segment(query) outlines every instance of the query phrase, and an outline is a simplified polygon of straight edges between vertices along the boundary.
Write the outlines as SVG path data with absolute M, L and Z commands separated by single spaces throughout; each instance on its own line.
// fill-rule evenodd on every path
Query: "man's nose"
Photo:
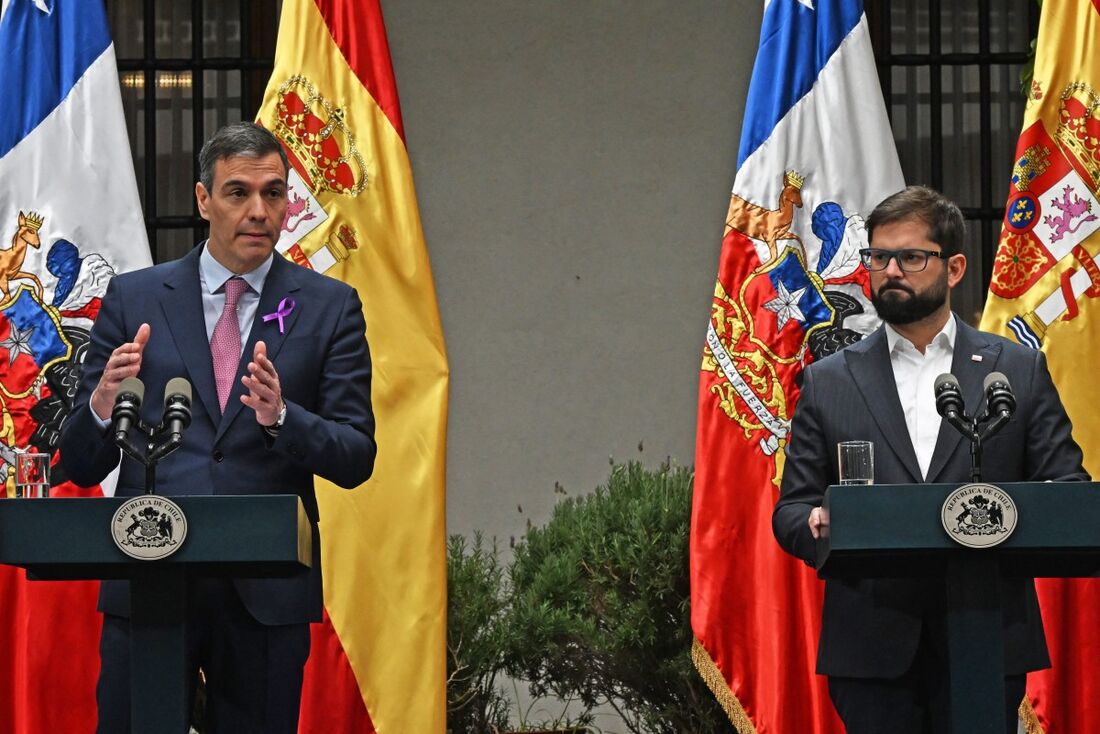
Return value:
M 267 214 L 267 209 L 262 194 L 258 193 L 249 197 L 247 211 L 247 215 L 252 219 L 257 220 L 266 218 Z
M 891 278 L 902 278 L 905 272 L 902 270 L 896 257 L 892 257 L 887 263 L 884 273 Z

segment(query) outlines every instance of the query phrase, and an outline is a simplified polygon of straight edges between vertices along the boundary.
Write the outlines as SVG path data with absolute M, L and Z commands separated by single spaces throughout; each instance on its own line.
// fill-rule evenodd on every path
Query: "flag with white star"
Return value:
M 12 395 L 29 394 L 45 368 L 68 357 L 71 347 L 63 335 L 60 325 L 34 296 L 29 288 L 21 288 L 15 298 L 0 307 L 0 360 L 6 361 L 6 371 L 3 381 L 5 391 Z
M 27 450 L 51 455 L 50 498 L 96 497 L 114 486 L 79 487 L 67 480 L 56 459 L 60 428 L 71 407 L 90 329 L 112 275 L 151 263 L 122 105 L 118 70 L 103 2 L 80 0 L 1 0 L 0 5 L 0 48 L 4 48 L 0 88 L 6 111 L 0 117 L 0 510 L 15 509 L 15 456 Z M 99 582 L 34 582 L 19 568 L 0 565 L 0 665 L 5 683 L 0 687 L 0 731 L 4 734 L 91 734 L 97 723 L 95 688 L 99 667 L 98 646 L 102 616 L 95 611 Z
M 854 343 L 879 326 L 857 250 L 866 246 L 864 218 L 878 202 L 904 185 L 879 85 L 862 5 L 859 1 L 773 0 L 766 5 L 741 133 L 738 167 L 728 209 L 701 370 L 690 559 L 692 600 L 693 661 L 739 732 L 834 734 L 843 730 L 814 667 L 822 588 L 812 571 L 782 552 L 771 534 L 771 513 L 778 492 L 787 437 L 798 396 L 797 379 L 805 365 Z

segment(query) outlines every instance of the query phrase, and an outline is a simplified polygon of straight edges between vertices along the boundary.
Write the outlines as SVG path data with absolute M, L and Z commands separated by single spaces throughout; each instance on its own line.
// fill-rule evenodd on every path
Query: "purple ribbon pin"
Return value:
M 280 334 L 285 334 L 285 324 L 284 319 L 292 312 L 296 305 L 294 300 L 288 296 L 283 298 L 280 302 L 276 311 L 262 316 L 265 323 L 278 318 Z

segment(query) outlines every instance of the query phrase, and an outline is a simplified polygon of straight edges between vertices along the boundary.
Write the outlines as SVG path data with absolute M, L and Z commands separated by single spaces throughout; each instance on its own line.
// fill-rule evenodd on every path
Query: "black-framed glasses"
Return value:
M 891 260 L 896 260 L 900 269 L 905 272 L 919 272 L 925 270 L 930 256 L 946 260 L 951 256 L 941 252 L 921 249 L 910 248 L 898 250 L 888 250 L 876 248 L 863 248 L 859 252 L 863 266 L 870 271 L 879 271 L 884 270 L 888 267 Z

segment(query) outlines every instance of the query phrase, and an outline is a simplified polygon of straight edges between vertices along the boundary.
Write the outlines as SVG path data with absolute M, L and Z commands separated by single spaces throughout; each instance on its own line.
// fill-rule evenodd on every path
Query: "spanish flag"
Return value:
M 1100 207 L 1100 0 L 1046 0 L 1042 9 L 1034 70 L 1008 192 L 1006 212 L 981 327 L 1043 351 L 1072 423 L 1074 436 L 1084 451 L 1085 466 L 1093 477 L 1100 476 L 1100 421 L 1095 408 L 1096 386 L 1092 366 L 1100 356 Z M 1100 629 L 1094 615 L 1100 607 L 1100 581 L 1039 579 L 1037 585 L 1053 668 L 1029 675 L 1028 698 L 1021 710 L 1030 734 L 1095 734 L 1100 732 Z
M 302 703 L 300 732 L 408 734 L 442 733 L 445 728 L 445 633 L 446 585 L 444 472 L 448 367 L 432 277 L 423 237 L 379 0 L 284 0 L 274 68 L 257 120 L 280 138 L 291 160 L 288 213 L 278 250 L 293 261 L 352 284 L 361 295 L 374 367 L 373 395 L 379 452 L 373 478 L 350 493 L 317 480 L 326 619 L 315 626 Z

